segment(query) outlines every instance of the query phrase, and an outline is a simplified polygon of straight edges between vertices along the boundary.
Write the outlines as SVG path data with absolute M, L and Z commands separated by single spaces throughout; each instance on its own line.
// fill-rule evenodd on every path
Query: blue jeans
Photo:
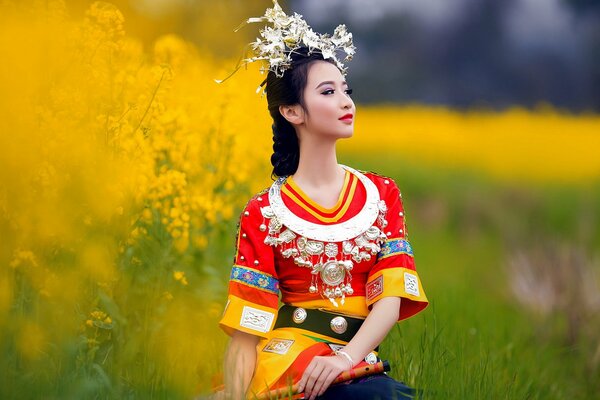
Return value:
M 384 374 L 379 374 L 363 378 L 349 384 L 339 384 L 329 387 L 322 396 L 316 398 L 320 400 L 336 400 L 340 399 L 349 400 L 412 400 L 416 394 L 416 390 L 405 385 Z

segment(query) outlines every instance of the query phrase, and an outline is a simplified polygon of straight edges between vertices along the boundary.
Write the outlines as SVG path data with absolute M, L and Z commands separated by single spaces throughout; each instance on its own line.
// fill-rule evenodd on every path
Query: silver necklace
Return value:
M 307 221 L 299 217 L 290 210 L 284 203 L 281 197 L 281 187 L 286 181 L 288 177 L 281 177 L 271 185 L 269 192 L 269 197 L 272 211 L 279 221 L 294 232 L 307 238 L 324 242 L 337 242 L 354 238 L 364 231 L 376 221 L 379 213 L 379 193 L 377 188 L 373 182 L 363 174 L 348 166 L 341 165 L 341 167 L 353 173 L 360 181 L 366 189 L 366 201 L 361 211 L 355 216 L 346 221 L 337 224 L 325 225 L 318 224 Z
M 341 223 L 326 225 L 309 222 L 297 216 L 285 205 L 281 197 L 281 187 L 286 181 L 287 177 L 282 177 L 273 183 L 269 191 L 270 206 L 260 208 L 264 219 L 269 219 L 268 227 L 269 233 L 265 240 L 266 244 L 278 247 L 285 258 L 293 257 L 295 264 L 301 267 L 310 268 L 312 275 L 309 293 L 317 293 L 320 289 L 321 295 L 329 299 L 335 307 L 339 306 L 336 299 L 340 299 L 343 306 L 345 295 L 353 295 L 351 271 L 355 262 L 368 261 L 381 250 L 381 245 L 387 237 L 383 231 L 387 224 L 385 217 L 387 206 L 380 198 L 378 189 L 372 181 L 361 173 L 345 165 L 340 166 L 354 174 L 364 186 L 366 191 L 366 200 L 364 206 L 357 215 Z M 268 226 L 264 222 L 260 227 L 262 231 L 266 230 Z

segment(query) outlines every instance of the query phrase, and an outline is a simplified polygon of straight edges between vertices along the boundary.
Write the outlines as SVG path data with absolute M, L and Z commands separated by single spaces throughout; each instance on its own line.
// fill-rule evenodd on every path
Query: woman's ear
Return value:
M 285 106 L 283 105 L 279 106 L 279 111 L 282 116 L 289 122 L 293 125 L 301 125 L 304 121 L 304 111 L 300 105 L 296 104 L 291 106 L 287 105 Z

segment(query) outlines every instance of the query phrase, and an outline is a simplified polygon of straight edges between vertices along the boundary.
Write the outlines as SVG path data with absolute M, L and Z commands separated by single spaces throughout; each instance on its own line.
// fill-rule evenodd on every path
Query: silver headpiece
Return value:
M 214 80 L 218 83 L 223 82 L 235 73 L 240 67 L 256 61 L 263 60 L 268 62 L 268 68 L 261 67 L 261 73 L 268 71 L 274 72 L 277 77 L 282 77 L 285 71 L 292 67 L 292 54 L 301 47 L 308 47 L 308 55 L 315 53 L 321 53 L 324 59 L 332 59 L 345 76 L 347 70 L 343 63 L 352 59 L 355 52 L 355 47 L 352 41 L 352 33 L 348 32 L 344 24 L 338 25 L 334 31 L 333 35 L 315 33 L 300 14 L 295 13 L 291 16 L 286 15 L 276 0 L 273 0 L 274 8 L 268 8 L 264 16 L 251 18 L 243 22 L 235 31 L 250 23 L 265 22 L 272 24 L 272 26 L 266 26 L 260 30 L 260 38 L 248 44 L 246 48 L 251 45 L 254 55 L 250 57 L 241 59 L 233 72 L 223 80 Z M 336 53 L 340 49 L 347 55 L 343 60 L 339 60 Z M 265 82 L 257 89 L 258 93 Z

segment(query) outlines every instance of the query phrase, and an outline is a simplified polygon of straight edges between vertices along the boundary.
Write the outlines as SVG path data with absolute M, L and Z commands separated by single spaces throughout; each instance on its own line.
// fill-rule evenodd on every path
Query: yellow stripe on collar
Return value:
M 309 198 L 297 185 L 291 178 L 288 178 L 287 182 L 293 190 L 297 192 L 302 198 L 299 198 L 284 185 L 280 190 L 284 193 L 299 206 L 320 221 L 326 223 L 339 221 L 344 215 L 350 206 L 355 193 L 358 182 L 358 179 L 353 179 L 348 191 L 348 195 L 345 202 L 341 206 L 350 178 L 350 173 L 348 171 L 338 202 L 332 209 L 326 209 L 322 207 Z M 309 204 L 320 211 L 325 213 L 334 211 L 339 208 L 339 210 L 333 217 L 325 217 L 314 209 L 306 205 L 305 202 Z

